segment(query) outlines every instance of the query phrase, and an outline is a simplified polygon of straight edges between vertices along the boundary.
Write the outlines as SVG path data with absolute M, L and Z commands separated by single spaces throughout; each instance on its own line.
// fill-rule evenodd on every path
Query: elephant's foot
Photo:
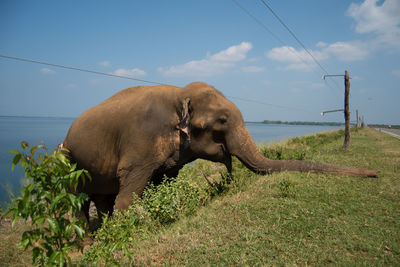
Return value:
M 121 211 L 126 211 L 131 203 L 132 199 L 132 197 L 125 196 L 121 196 L 120 194 L 116 197 L 115 204 L 115 209 Z

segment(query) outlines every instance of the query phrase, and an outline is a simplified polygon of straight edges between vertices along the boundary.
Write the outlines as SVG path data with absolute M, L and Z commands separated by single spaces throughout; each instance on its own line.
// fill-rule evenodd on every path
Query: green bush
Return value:
M 194 213 L 200 204 L 199 191 L 197 187 L 189 183 L 188 179 L 174 178 L 169 178 L 165 177 L 163 181 L 160 185 L 156 186 L 153 184 L 149 184 L 143 194 L 142 199 L 142 204 L 144 208 L 150 215 L 153 219 L 163 224 L 173 222 L 183 215 L 189 215 Z
M 101 228 L 96 231 L 93 235 L 95 242 L 85 253 L 84 257 L 80 265 L 99 266 L 119 265 L 120 260 L 128 260 L 127 265 L 132 266 L 132 255 L 128 249 L 138 236 L 150 231 L 153 227 L 153 223 L 149 215 L 140 204 L 141 200 L 134 194 L 134 199 L 132 204 L 127 211 L 124 212 L 114 211 L 113 216 L 110 218 L 103 216 L 103 220 Z
M 193 214 L 201 204 L 200 191 L 198 187 L 192 184 L 186 179 L 179 176 L 176 178 L 170 178 L 164 177 L 163 182 L 159 185 L 150 184 L 146 187 L 141 199 L 134 193 L 132 203 L 127 211 L 123 212 L 115 211 L 111 219 L 104 216 L 101 228 L 94 235 L 94 244 L 86 252 L 84 256 L 83 263 L 93 265 L 107 266 L 111 264 L 117 265 L 122 261 L 128 265 L 133 265 L 132 256 L 128 249 L 132 243 L 145 237 L 146 233 L 150 233 L 164 225 L 177 220 L 181 217 Z
M 277 147 L 263 147 L 261 150 L 261 154 L 262 152 L 263 156 L 273 160 L 304 160 L 306 156 L 306 150 L 297 148 L 296 149 L 285 147 L 279 146 L 275 146 Z
M 25 250 L 32 247 L 32 260 L 34 264 L 41 265 L 57 265 L 62 266 L 71 262 L 68 252 L 75 248 L 82 249 L 79 238 L 83 238 L 85 233 L 84 226 L 84 222 L 75 218 L 75 213 L 79 211 L 83 203 L 88 197 L 84 194 L 75 195 L 70 193 L 68 189 L 76 188 L 80 181 L 84 183 L 86 177 L 90 177 L 88 172 L 84 170 L 77 170 L 76 164 L 71 164 L 64 154 L 62 149 L 55 149 L 50 155 L 47 149 L 44 145 L 40 145 L 29 148 L 29 144 L 25 142 L 21 142 L 22 151 L 12 150 L 10 152 L 15 154 L 12 164 L 12 170 L 19 162 L 24 171 L 28 183 L 23 189 L 22 196 L 13 199 L 13 201 L 7 213 L 13 215 L 13 224 L 20 218 L 30 222 L 32 228 L 24 232 L 21 240 L 17 245 Z M 41 150 L 43 153 L 34 154 Z
M 212 198 L 213 197 L 221 194 L 229 189 L 229 185 L 230 185 L 233 179 L 233 176 L 229 173 L 225 172 L 227 173 L 220 173 L 221 179 L 222 180 L 217 181 L 213 181 L 211 182 L 205 177 L 207 180 L 209 186 L 205 188 L 205 192 L 206 191 L 208 196 Z
M 304 145 L 310 148 L 315 151 L 316 150 L 325 144 L 327 144 L 337 140 L 341 138 L 344 138 L 344 130 L 342 129 L 331 133 L 318 133 L 318 134 L 299 137 L 291 138 L 288 142 L 289 145 L 297 144 Z

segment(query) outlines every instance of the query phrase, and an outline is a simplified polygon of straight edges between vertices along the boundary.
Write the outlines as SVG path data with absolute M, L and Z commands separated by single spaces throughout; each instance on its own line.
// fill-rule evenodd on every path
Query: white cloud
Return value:
M 365 59 L 368 55 L 369 55 L 371 47 L 370 49 L 367 44 L 360 41 L 354 41 L 350 42 L 337 42 L 329 45 L 322 50 L 322 53 L 330 54 L 335 57 L 342 61 L 356 61 Z
M 285 46 L 281 47 L 274 48 L 266 53 L 266 57 L 270 59 L 289 64 L 283 69 L 286 70 L 312 71 L 316 64 L 313 59 L 308 52 L 303 49 L 297 50 L 290 46 Z M 316 51 L 308 50 L 313 55 L 316 60 L 320 61 L 328 58 L 327 54 L 321 51 Z
M 371 51 L 367 44 L 360 41 L 352 41 L 350 42 L 338 42 L 331 44 L 320 42 L 315 45 L 321 49 L 317 50 L 308 50 L 319 63 L 332 57 L 345 62 L 362 60 L 368 57 Z M 286 70 L 310 71 L 316 68 L 317 64 L 307 51 L 303 49 L 296 50 L 295 48 L 288 46 L 274 48 L 265 54 L 267 58 L 287 64 L 283 69 Z
M 394 70 L 391 72 L 392 74 L 393 75 L 400 78 L 400 69 L 396 69 L 398 70 Z
M 246 57 L 247 52 L 252 49 L 252 44 L 248 42 L 242 42 L 240 45 L 232 46 L 227 49 L 220 52 L 216 54 L 210 56 L 210 60 L 212 61 L 219 62 L 235 62 L 240 61 L 245 59 Z
M 141 76 L 145 76 L 146 74 L 146 72 L 140 69 L 136 68 L 130 69 L 125 69 L 122 68 L 115 70 L 112 74 L 120 76 L 124 76 L 133 78 Z
M 200 60 L 196 60 L 190 61 L 184 64 L 166 67 L 162 67 L 158 68 L 159 72 L 167 76 L 209 76 L 217 74 L 221 74 L 229 68 L 234 66 L 236 63 L 245 59 L 248 51 L 252 50 L 252 44 L 248 42 L 243 42 L 238 45 L 232 46 L 213 55 L 207 54 L 206 58 Z
M 359 4 L 352 3 L 347 11 L 347 15 L 351 17 L 356 21 L 355 29 L 359 34 L 374 33 L 379 37 L 375 40 L 381 43 L 393 46 L 400 46 L 400 0 L 386 0 L 380 5 L 378 5 L 378 0 L 365 0 L 363 3 Z
M 353 18 L 356 21 L 355 32 L 362 34 L 372 33 L 372 39 L 365 41 L 356 40 L 343 42 L 337 42 L 330 44 L 323 42 L 316 43 L 317 50 L 309 50 L 314 57 L 320 62 L 332 58 L 342 61 L 347 62 L 364 60 L 375 51 L 389 47 L 397 49 L 400 48 L 400 0 L 384 0 L 381 5 L 378 5 L 379 0 L 366 0 L 360 4 L 352 3 L 347 11 L 347 15 Z M 310 55 L 303 49 L 296 50 L 295 48 L 288 46 L 283 46 L 271 50 L 266 53 L 266 57 L 287 64 L 281 69 L 288 70 L 310 71 L 317 65 Z
M 46 68 L 41 68 L 40 70 L 42 74 L 47 75 L 55 74 L 56 72 L 53 70 Z
M 109 67 L 111 65 L 109 61 L 102 61 L 98 63 L 100 66 L 105 67 Z
M 244 66 L 246 67 L 242 67 L 241 69 L 243 72 L 254 73 L 260 72 L 264 71 L 264 68 L 257 66 Z
M 287 62 L 306 63 L 313 62 L 313 60 L 311 56 L 303 49 L 297 50 L 294 48 L 290 46 L 284 46 L 282 47 L 274 48 L 266 54 L 267 57 L 271 59 L 283 62 Z M 323 53 L 319 51 L 315 51 L 309 50 L 309 51 L 317 60 L 321 60 L 326 59 L 327 56 Z

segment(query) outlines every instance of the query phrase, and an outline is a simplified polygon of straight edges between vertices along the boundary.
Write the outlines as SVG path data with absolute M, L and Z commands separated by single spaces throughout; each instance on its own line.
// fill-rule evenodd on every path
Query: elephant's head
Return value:
M 262 174 L 285 170 L 339 173 L 348 175 L 377 177 L 377 172 L 353 168 L 337 166 L 328 164 L 312 162 L 292 160 L 271 160 L 262 156 L 250 135 L 244 122 L 242 114 L 237 107 L 214 88 L 204 83 L 197 82 L 188 85 L 186 88 L 187 92 L 184 103 L 185 108 L 181 115 L 184 119 L 181 124 L 187 138 L 187 142 L 191 152 L 197 158 L 201 158 L 225 164 L 228 170 L 231 171 L 231 156 L 235 156 L 247 167 L 254 172 Z
M 190 146 L 190 151 L 197 158 L 201 158 L 225 164 L 228 170 L 231 171 L 231 157 L 232 153 L 229 144 L 232 138 L 230 137 L 236 127 L 240 126 L 244 127 L 242 115 L 236 106 L 225 98 L 221 93 L 212 87 L 204 83 L 197 82 L 191 84 L 186 87 L 188 94 L 186 100 L 188 104 L 188 138 Z

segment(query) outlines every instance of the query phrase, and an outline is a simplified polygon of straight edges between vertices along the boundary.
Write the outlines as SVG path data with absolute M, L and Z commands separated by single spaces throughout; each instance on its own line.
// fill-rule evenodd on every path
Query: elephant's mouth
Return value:
M 226 145 L 222 144 L 221 145 L 221 149 L 223 153 L 223 159 L 222 163 L 226 166 L 228 172 L 231 173 L 232 171 L 232 158 L 231 154 L 227 148 Z

